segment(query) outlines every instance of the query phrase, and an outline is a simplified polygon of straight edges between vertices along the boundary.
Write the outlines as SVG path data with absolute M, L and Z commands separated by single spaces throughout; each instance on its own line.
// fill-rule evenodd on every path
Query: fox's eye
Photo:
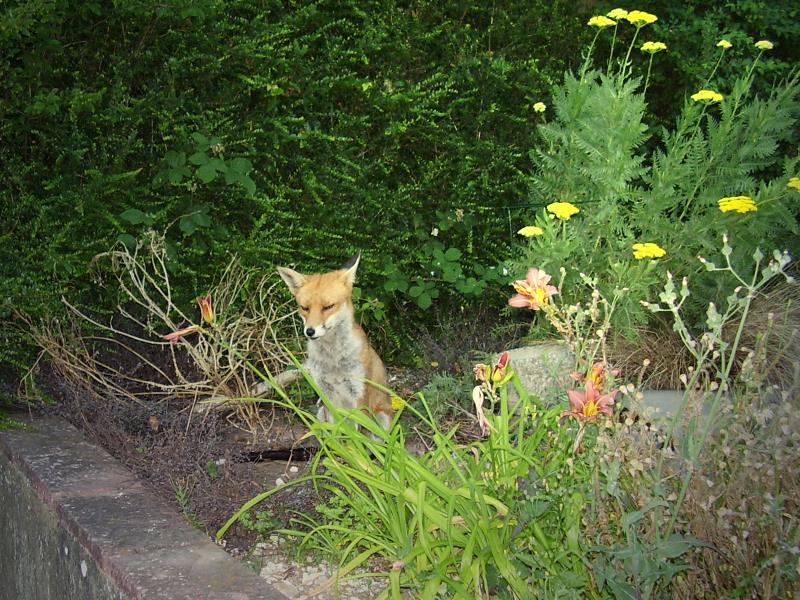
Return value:
M 300 311 L 303 312 L 307 312 L 309 311 L 309 307 L 305 306 L 300 306 Z
M 331 309 L 336 305 L 334 304 L 323 305 L 323 311 L 327 311 Z

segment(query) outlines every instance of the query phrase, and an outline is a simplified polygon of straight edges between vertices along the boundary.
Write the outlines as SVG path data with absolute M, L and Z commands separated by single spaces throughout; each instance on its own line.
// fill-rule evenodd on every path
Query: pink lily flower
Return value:
M 552 277 L 545 272 L 536 268 L 531 268 L 528 272 L 525 280 L 517 280 L 512 284 L 517 294 L 508 300 L 509 305 L 520 308 L 528 308 L 532 310 L 538 310 L 549 303 L 551 297 L 558 293 L 558 289 L 554 286 L 548 284 Z
M 561 413 L 561 418 L 571 416 L 583 422 L 594 421 L 599 414 L 611 415 L 613 411 L 614 398 L 620 390 L 613 390 L 605 394 L 601 394 L 595 387 L 591 380 L 587 379 L 586 382 L 585 391 L 571 389 L 567 391 L 570 404 L 570 409 Z
M 619 375 L 619 369 L 607 369 L 607 364 L 603 361 L 598 361 L 593 364 L 586 375 L 576 372 L 571 373 L 571 377 L 576 381 L 583 383 L 587 381 L 591 381 L 597 391 L 603 392 L 607 372 L 614 376 Z

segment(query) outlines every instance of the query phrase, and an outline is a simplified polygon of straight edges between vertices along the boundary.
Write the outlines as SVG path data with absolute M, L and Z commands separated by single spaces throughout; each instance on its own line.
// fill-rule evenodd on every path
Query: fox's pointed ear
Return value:
M 361 255 L 358 253 L 352 257 L 347 261 L 343 267 L 345 277 L 348 284 L 352 287 L 355 281 L 356 270 L 357 270 L 360 260 Z
M 289 288 L 292 293 L 296 295 L 297 291 L 306 283 L 306 276 L 290 268 L 284 267 L 278 267 L 277 270 L 279 274 Z

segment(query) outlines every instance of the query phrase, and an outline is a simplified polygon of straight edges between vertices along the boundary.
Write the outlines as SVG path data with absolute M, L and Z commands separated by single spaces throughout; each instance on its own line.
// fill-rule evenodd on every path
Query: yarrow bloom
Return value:
M 546 206 L 547 211 L 553 214 L 560 219 L 564 220 L 568 220 L 575 214 L 580 212 L 579 208 L 568 202 L 554 202 Z
M 545 112 L 546 108 L 546 105 L 542 102 L 536 102 L 533 106 L 533 110 L 536 112 L 541 113 Z
M 665 255 L 666 251 L 655 243 L 637 243 L 632 245 L 634 258 L 638 260 L 650 258 L 659 258 Z
M 525 237 L 529 237 L 534 236 L 541 235 L 545 232 L 540 227 L 534 226 L 527 226 L 520 229 L 517 233 Z
M 629 12 L 623 17 L 632 24 L 638 27 L 642 27 L 646 25 L 654 23 L 658 18 L 654 15 L 643 11 L 635 10 Z
M 391 405 L 393 410 L 398 411 L 405 406 L 405 401 L 398 396 L 395 395 L 391 397 Z
M 794 189 L 800 191 L 800 177 L 791 177 L 786 186 Z
M 536 268 L 531 268 L 528 272 L 525 280 L 518 280 L 512 283 L 517 295 L 510 298 L 508 302 L 510 306 L 521 308 L 528 308 L 532 310 L 538 310 L 549 303 L 551 297 L 559 292 L 555 286 L 548 284 L 552 277 L 545 272 Z
M 732 46 L 731 42 L 725 39 L 721 39 L 716 45 L 716 46 L 721 48 L 724 49 L 722 50 L 731 48 Z
M 739 213 L 756 212 L 758 207 L 750 196 L 737 196 L 735 197 L 729 197 L 721 198 L 718 202 L 719 209 L 723 212 L 729 212 L 734 211 Z
M 666 49 L 668 47 L 664 43 L 660 42 L 650 42 L 648 41 L 643 44 L 641 48 L 642 51 L 651 54 L 653 54 Z
M 603 28 L 616 25 L 615 21 L 607 17 L 603 16 L 594 16 L 590 18 L 587 24 L 590 26 L 594 26 L 602 29 Z
M 570 409 L 561 413 L 561 418 L 569 416 L 573 417 L 583 422 L 593 421 L 601 414 L 610 416 L 613 411 L 614 400 L 619 390 L 613 390 L 605 394 L 601 394 L 595 387 L 591 380 L 586 380 L 585 391 L 571 389 L 567 391 L 570 405 Z
M 200 308 L 202 320 L 209 324 L 213 324 L 215 321 L 215 314 L 213 308 L 211 296 L 208 295 L 203 297 L 198 297 L 196 300 Z
M 774 46 L 773 43 L 767 40 L 760 40 L 755 43 L 755 47 L 760 50 L 764 51 L 773 49 Z
M 706 90 L 704 89 L 692 95 L 691 99 L 697 102 L 703 102 L 708 104 L 717 102 L 721 102 L 724 98 L 722 95 L 712 90 Z
M 629 12 L 624 9 L 620 8 L 615 8 L 606 15 L 615 20 L 625 19 Z

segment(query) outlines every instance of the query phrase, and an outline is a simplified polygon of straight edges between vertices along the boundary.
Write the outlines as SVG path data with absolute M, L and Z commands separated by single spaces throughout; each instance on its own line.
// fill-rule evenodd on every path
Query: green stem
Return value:
M 643 95 L 645 95 L 648 86 L 651 70 L 653 59 L 653 53 L 652 55 L 651 53 L 649 62 L 643 91 Z
M 610 75 L 611 68 L 612 62 L 615 46 L 616 39 L 618 26 L 618 22 L 614 28 L 614 34 L 613 34 L 611 47 L 607 64 L 607 75 Z
M 631 53 L 636 41 L 639 32 L 642 26 L 637 26 L 637 27 L 630 45 L 629 46 L 627 53 L 622 65 L 622 69 L 620 73 L 620 84 L 624 81 L 626 75 L 626 71 L 628 67 Z

